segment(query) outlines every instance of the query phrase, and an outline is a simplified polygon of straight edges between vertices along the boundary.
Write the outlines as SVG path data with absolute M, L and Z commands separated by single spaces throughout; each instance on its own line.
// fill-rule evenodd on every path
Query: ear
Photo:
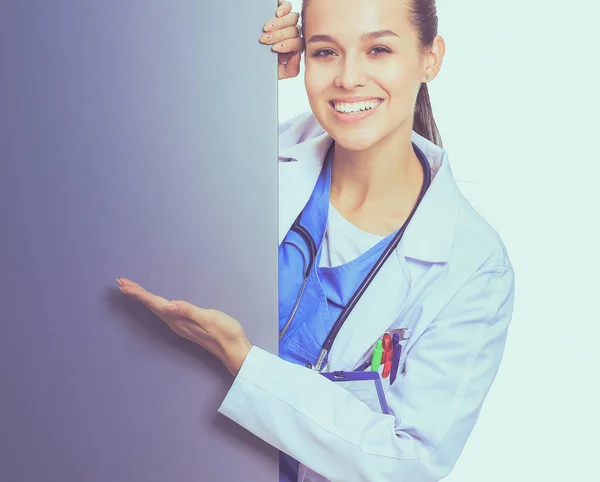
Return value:
M 423 54 L 423 69 L 422 82 L 428 82 L 434 79 L 438 74 L 441 68 L 445 52 L 445 42 L 443 38 L 438 35 L 435 38 L 430 48 Z M 429 79 L 425 78 L 429 75 Z

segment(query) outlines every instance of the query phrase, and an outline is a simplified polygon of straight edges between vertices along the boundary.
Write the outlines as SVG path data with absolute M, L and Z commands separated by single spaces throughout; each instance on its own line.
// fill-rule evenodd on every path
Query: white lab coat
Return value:
M 347 392 L 312 370 L 285 361 L 255 346 L 251 350 L 218 411 L 278 449 L 300 461 L 299 481 L 368 482 L 427 482 L 440 480 L 451 471 L 473 427 L 501 360 L 513 307 L 514 273 L 502 241 L 497 234 L 463 197 L 453 179 L 445 151 L 414 132 L 413 140 L 427 156 L 435 176 L 394 254 L 388 259 L 343 326 L 330 352 L 330 370 L 351 370 L 367 359 L 377 339 L 389 329 L 406 328 L 412 331 L 402 353 L 398 378 L 390 388 L 388 378 L 382 379 L 391 415 L 377 414 Z M 283 240 L 293 222 L 308 200 L 317 180 L 331 138 L 309 112 L 280 125 L 279 166 L 279 243 Z

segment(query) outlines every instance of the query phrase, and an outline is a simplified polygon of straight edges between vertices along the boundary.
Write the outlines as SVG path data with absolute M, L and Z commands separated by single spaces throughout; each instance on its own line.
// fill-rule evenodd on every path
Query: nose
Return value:
M 368 75 L 366 69 L 365 61 L 357 55 L 347 55 L 339 65 L 339 71 L 335 79 L 335 83 L 336 87 L 343 88 L 347 90 L 351 90 L 355 88 L 366 84 Z

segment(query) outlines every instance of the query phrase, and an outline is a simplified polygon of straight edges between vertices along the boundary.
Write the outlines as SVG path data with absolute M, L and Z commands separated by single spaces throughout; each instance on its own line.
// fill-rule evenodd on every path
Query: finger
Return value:
M 125 278 L 120 278 L 120 288 L 122 292 L 136 299 L 142 303 L 155 313 L 164 312 L 164 308 L 169 302 L 169 300 L 154 294 L 146 290 L 138 284 Z
M 265 44 L 273 44 L 287 40 L 297 38 L 299 37 L 299 32 L 298 28 L 294 26 L 290 26 L 279 30 L 275 30 L 270 32 L 266 32 L 260 39 L 261 42 Z
M 277 43 L 271 48 L 275 51 L 279 53 L 300 52 L 304 50 L 304 43 L 303 39 L 298 37 L 298 38 L 291 39 L 285 40 Z
M 134 293 L 137 297 L 141 293 L 148 293 L 142 286 L 135 282 L 127 278 L 120 278 L 116 280 L 122 292 L 129 295 L 134 295 Z
M 278 79 L 285 79 L 295 77 L 299 75 L 300 69 L 301 52 L 296 52 L 290 56 L 286 63 L 278 65 Z
M 277 18 L 278 17 L 282 17 L 290 13 L 292 9 L 292 5 L 289 1 L 283 0 L 279 0 L 279 6 L 276 11 Z
M 127 278 L 122 278 L 119 278 L 116 280 L 119 285 L 119 286 L 123 287 L 130 286 L 136 286 L 141 287 L 139 284 Z
M 299 18 L 299 13 L 292 12 L 282 17 L 273 19 L 266 23 L 264 27 L 264 31 L 267 32 L 280 29 L 287 27 L 297 25 Z
M 135 282 L 127 278 L 119 278 L 116 280 L 120 288 L 124 293 L 129 294 L 132 290 L 138 292 L 135 290 L 145 290 L 142 286 Z

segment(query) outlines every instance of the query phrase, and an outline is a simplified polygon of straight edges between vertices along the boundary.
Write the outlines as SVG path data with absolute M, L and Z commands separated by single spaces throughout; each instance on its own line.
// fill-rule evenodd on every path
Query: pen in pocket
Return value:
M 396 378 L 399 365 L 399 361 L 402 349 L 402 347 L 400 344 L 400 338 L 399 334 L 394 334 L 392 343 L 393 349 L 393 353 L 391 369 L 390 380 L 390 385 L 393 384 Z

